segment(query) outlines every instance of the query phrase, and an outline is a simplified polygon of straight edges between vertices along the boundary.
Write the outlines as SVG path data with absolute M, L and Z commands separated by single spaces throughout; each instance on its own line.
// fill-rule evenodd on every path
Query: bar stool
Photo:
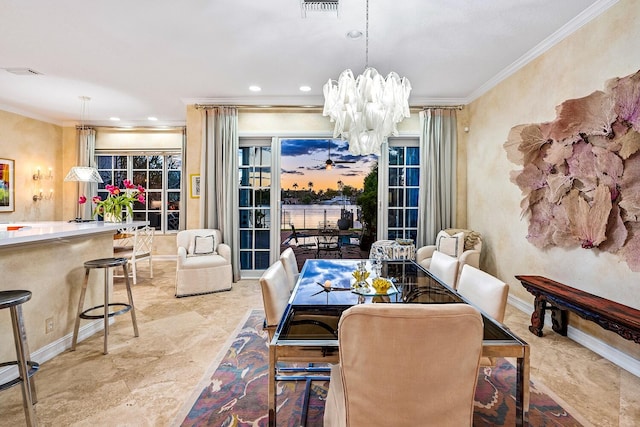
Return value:
M 85 271 L 85 278 L 80 297 L 74 331 L 71 350 L 75 350 L 79 331 L 80 319 L 104 319 L 104 355 L 108 354 L 108 346 L 109 318 L 118 315 L 124 314 L 130 311 L 132 320 L 135 338 L 139 336 L 127 265 L 128 263 L 128 258 L 104 258 L 102 259 L 91 260 L 84 263 Z M 93 307 L 83 311 L 84 303 L 89 276 L 91 269 L 105 269 L 104 276 L 104 304 Z M 109 268 L 122 266 L 125 280 L 128 297 L 128 304 L 122 303 L 109 303 Z M 102 314 L 90 314 L 92 311 L 102 309 Z M 110 311 L 109 307 L 121 308 L 115 311 Z
M 17 361 L 1 363 L 0 367 L 17 365 L 19 374 L 17 378 L 0 385 L 0 391 L 21 383 L 23 399 L 23 405 L 26 417 L 27 425 L 36 427 L 37 423 L 33 404 L 37 403 L 37 398 L 35 384 L 31 377 L 39 368 L 39 364 L 29 360 L 30 356 L 24 324 L 21 305 L 31 299 L 32 293 L 26 290 L 11 290 L 9 291 L 0 291 L 0 309 L 10 308 L 10 311 L 16 351 Z

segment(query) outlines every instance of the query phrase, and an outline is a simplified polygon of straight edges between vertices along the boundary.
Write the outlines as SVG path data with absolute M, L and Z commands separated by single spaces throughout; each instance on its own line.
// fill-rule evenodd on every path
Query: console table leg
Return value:
M 530 332 L 534 334 L 539 337 L 543 336 L 542 330 L 544 326 L 544 319 L 545 315 L 546 301 L 544 297 L 540 295 L 535 297 L 534 306 L 534 310 L 531 317 L 531 324 L 529 327 Z
M 568 312 L 569 311 L 554 307 L 551 310 L 552 328 L 553 330 L 563 336 L 567 336 Z

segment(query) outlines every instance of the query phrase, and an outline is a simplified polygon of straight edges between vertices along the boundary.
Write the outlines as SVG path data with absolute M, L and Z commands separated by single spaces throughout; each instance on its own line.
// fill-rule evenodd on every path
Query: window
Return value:
M 383 204 L 386 208 L 387 239 L 403 238 L 416 240 L 417 233 L 420 167 L 419 162 L 419 140 L 411 138 L 390 138 L 387 155 L 387 164 L 386 177 L 381 177 L 387 185 L 387 200 Z
M 178 231 L 180 221 L 182 170 L 182 157 L 179 153 L 137 154 L 105 154 L 96 155 L 96 162 L 98 170 L 104 182 L 98 186 L 98 195 L 103 199 L 107 197 L 108 193 L 105 187 L 108 183 L 123 188 L 123 179 L 130 179 L 134 184 L 143 186 L 146 190 L 146 203 L 134 202 L 133 209 L 133 220 L 149 221 L 149 225 L 162 232 Z

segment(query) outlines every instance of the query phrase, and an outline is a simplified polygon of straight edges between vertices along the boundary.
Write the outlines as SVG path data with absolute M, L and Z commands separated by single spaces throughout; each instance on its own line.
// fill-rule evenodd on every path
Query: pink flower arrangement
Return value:
M 125 179 L 123 183 L 126 189 L 122 190 L 116 186 L 108 184 L 104 187 L 109 193 L 106 199 L 102 200 L 100 196 L 94 196 L 91 201 L 95 206 L 92 216 L 99 215 L 110 215 L 116 220 L 121 220 L 123 210 L 126 210 L 129 216 L 133 214 L 132 206 L 133 202 L 137 201 L 141 203 L 145 203 L 145 188 L 139 185 L 132 184 L 131 180 Z M 88 200 L 83 194 L 79 199 L 78 203 L 83 204 Z

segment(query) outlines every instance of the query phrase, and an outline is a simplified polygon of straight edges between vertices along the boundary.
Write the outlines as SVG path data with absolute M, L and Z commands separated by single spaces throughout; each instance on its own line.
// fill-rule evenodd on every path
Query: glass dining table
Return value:
M 294 327 L 299 319 L 320 318 L 333 318 L 335 325 L 343 311 L 356 304 L 369 303 L 423 303 L 428 304 L 461 303 L 473 304 L 451 288 L 444 284 L 415 262 L 408 260 L 383 260 L 379 265 L 373 260 L 309 259 L 305 263 L 276 332 L 269 345 L 269 388 L 268 392 L 269 426 L 276 427 L 276 376 L 277 366 L 280 362 L 339 363 L 339 346 L 336 332 L 326 328 L 311 329 Z M 529 388 L 529 345 L 510 331 L 505 325 L 498 322 L 480 310 L 484 321 L 483 356 L 515 358 L 517 371 L 516 392 L 516 426 L 528 426 Z M 352 274 L 358 267 L 365 268 L 369 273 L 369 283 L 377 276 L 391 280 L 391 287 L 387 290 L 378 294 L 371 286 L 355 291 L 351 287 L 355 280 Z

